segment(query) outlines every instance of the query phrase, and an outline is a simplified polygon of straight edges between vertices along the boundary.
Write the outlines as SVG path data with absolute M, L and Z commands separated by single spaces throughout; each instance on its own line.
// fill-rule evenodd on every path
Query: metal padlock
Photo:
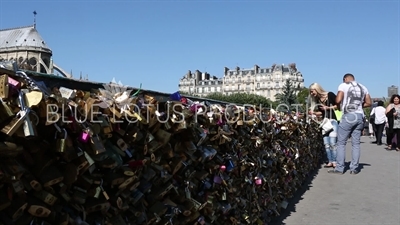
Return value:
M 23 121 L 23 130 L 25 137 L 36 137 L 37 135 L 36 125 L 33 124 L 30 117 L 31 112 L 30 108 L 26 105 L 25 97 L 25 93 L 24 91 L 20 91 L 19 93 L 18 100 L 20 107 L 22 111 L 25 111 L 26 115 L 25 119 Z
M 67 143 L 66 144 L 67 140 L 68 134 L 66 130 L 64 129 L 62 129 L 61 132 L 63 135 L 61 139 L 58 134 L 61 133 L 57 131 L 55 134 L 56 144 L 55 149 L 57 152 L 61 152 L 61 153 L 65 152 Z
M 9 81 L 8 83 L 9 78 L 7 74 L 5 74 L 0 76 L 0 99 L 4 98 L 8 98 L 9 94 Z
M 7 104 L 8 103 L 4 102 L 2 98 L 0 98 L 1 103 L 0 106 L 0 123 L 1 123 L 14 116 L 15 115 L 13 111 L 11 109 Z
M 106 150 L 101 140 L 97 134 L 95 135 L 90 136 L 90 144 L 92 151 L 93 154 L 96 155 L 106 152 Z
M 15 116 L 8 124 L 1 129 L 1 132 L 9 136 L 11 136 L 23 125 L 24 121 L 27 116 L 27 112 L 23 110 L 20 110 Z M 28 110 L 29 112 L 29 109 Z
M 86 143 L 90 140 L 90 136 L 91 132 L 90 132 L 89 128 L 84 128 L 86 129 L 83 129 L 79 137 L 79 139 L 82 143 Z

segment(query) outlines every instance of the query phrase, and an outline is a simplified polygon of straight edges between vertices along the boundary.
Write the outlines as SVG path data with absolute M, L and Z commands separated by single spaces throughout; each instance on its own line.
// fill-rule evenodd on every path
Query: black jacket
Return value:
M 388 130 L 390 133 L 393 129 L 394 121 L 394 115 L 393 115 L 395 111 L 395 110 L 393 107 L 387 114 L 386 112 L 386 116 L 388 119 Z

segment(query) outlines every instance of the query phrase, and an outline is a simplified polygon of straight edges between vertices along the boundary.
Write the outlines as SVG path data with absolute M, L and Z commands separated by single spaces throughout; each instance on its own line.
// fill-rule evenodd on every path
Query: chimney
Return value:
M 224 67 L 224 75 L 228 75 L 229 68 L 228 67 Z
M 255 73 L 258 73 L 259 69 L 259 67 L 256 63 L 254 66 L 254 69 Z

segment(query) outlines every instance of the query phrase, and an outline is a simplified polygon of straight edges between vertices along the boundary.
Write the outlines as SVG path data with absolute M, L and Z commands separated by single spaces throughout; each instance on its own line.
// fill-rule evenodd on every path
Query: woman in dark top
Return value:
M 310 109 L 309 114 L 316 115 L 317 117 L 328 118 L 333 126 L 333 130 L 328 133 L 324 134 L 323 139 L 328 160 L 328 162 L 325 166 L 326 168 L 331 167 L 336 167 L 336 154 L 337 134 L 338 124 L 337 119 L 335 113 L 336 108 L 337 110 L 336 99 L 336 95 L 332 92 L 328 92 L 323 89 L 318 83 L 314 83 L 310 85 L 309 90 L 310 91 L 309 98 Z

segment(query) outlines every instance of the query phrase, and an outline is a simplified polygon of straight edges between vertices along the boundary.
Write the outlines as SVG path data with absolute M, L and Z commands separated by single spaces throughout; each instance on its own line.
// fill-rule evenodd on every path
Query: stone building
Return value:
M 398 87 L 394 85 L 391 85 L 391 86 L 387 88 L 388 94 L 388 96 L 390 99 L 392 95 L 398 94 Z
M 224 74 L 222 78 L 218 78 L 207 73 L 196 70 L 193 74 L 190 70 L 184 77 L 180 79 L 179 86 L 179 90 L 185 93 L 197 95 L 203 97 L 211 93 L 218 92 L 225 94 L 240 93 L 248 93 L 260 95 L 275 101 L 275 95 L 282 92 L 286 80 L 289 79 L 296 90 L 297 91 L 304 87 L 304 80 L 301 72 L 297 70 L 295 63 L 292 63 L 287 66 L 274 64 L 270 67 L 261 68 L 257 65 L 249 69 L 240 69 L 238 66 L 234 69 L 224 68 Z
M 29 70 L 40 73 L 53 74 L 57 72 L 63 76 L 68 78 L 72 78 L 72 76 L 54 63 L 52 59 L 52 51 L 36 29 L 36 24 L 30 26 L 14 28 L 4 29 L 0 30 L 0 61 L 6 60 L 4 61 L 12 60 L 16 61 L 20 69 Z

